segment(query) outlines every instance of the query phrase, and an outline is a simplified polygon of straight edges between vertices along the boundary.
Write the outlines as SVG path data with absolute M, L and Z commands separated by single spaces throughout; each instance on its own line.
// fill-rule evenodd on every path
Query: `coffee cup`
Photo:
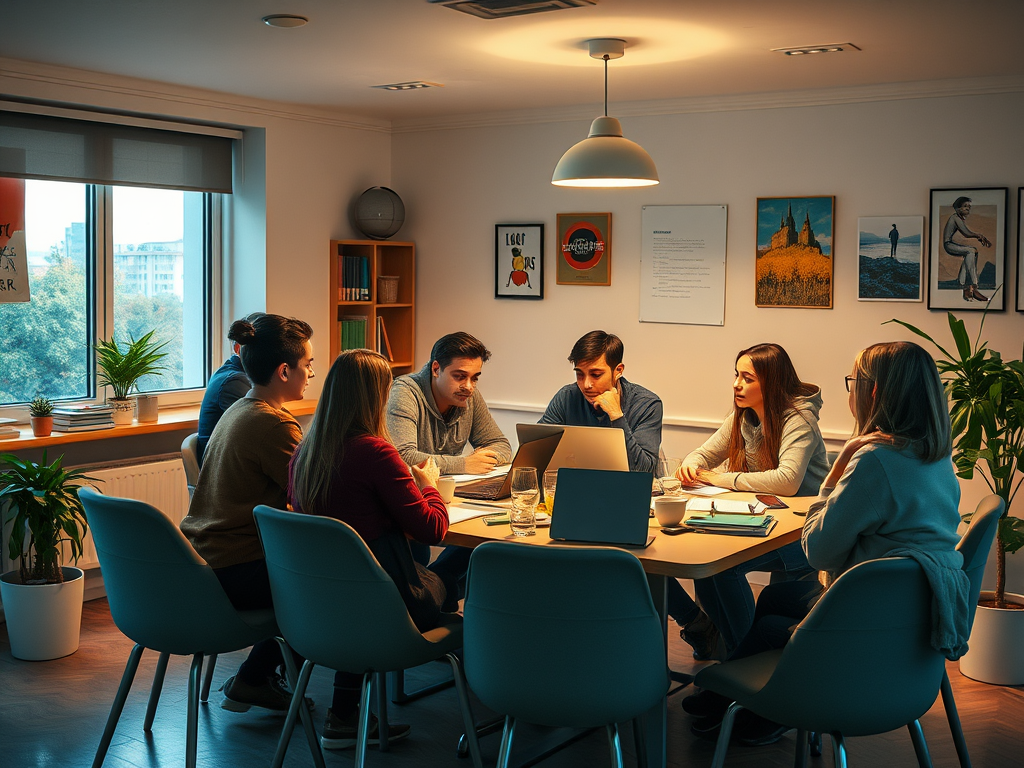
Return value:
M 456 485 L 455 478 L 450 476 L 444 476 L 438 478 L 436 487 L 445 503 L 449 504 L 454 501 Z
M 655 516 L 659 524 L 663 527 L 677 526 L 682 520 L 686 510 L 687 498 L 668 496 L 663 496 L 655 499 Z

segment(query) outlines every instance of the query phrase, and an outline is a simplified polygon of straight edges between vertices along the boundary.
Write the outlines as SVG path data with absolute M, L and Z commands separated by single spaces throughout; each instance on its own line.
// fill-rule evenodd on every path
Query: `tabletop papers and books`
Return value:
M 114 409 L 108 403 L 73 406 L 64 406 L 53 409 L 53 430 L 60 432 L 75 432 L 108 429 L 114 426 L 112 415 Z
M 702 513 L 727 513 L 745 515 L 763 515 L 768 507 L 760 501 L 750 501 L 730 499 L 690 499 L 687 503 L 687 511 Z
M 759 515 L 718 512 L 714 513 L 708 512 L 694 514 L 686 518 L 684 522 L 686 526 L 709 532 L 733 535 L 764 537 L 768 535 L 777 523 L 776 519 L 772 515 L 764 514 Z

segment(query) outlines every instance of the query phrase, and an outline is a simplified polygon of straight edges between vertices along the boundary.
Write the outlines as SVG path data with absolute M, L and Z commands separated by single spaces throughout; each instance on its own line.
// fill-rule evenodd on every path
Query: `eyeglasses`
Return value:
M 861 379 L 868 381 L 873 381 L 865 377 L 850 376 L 846 376 L 845 379 L 846 390 L 848 393 L 851 392 L 851 382 L 855 382 Z

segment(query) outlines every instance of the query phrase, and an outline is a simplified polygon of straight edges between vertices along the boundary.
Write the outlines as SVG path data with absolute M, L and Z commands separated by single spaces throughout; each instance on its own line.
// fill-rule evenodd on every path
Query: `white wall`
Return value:
M 1009 311 L 991 316 L 985 324 L 991 347 L 1019 358 L 1024 337 L 1024 315 L 1014 312 L 1017 247 L 1017 187 L 1024 184 L 1024 160 L 1019 130 L 1024 121 L 1024 93 L 966 95 L 810 106 L 737 109 L 734 100 L 710 111 L 622 118 L 625 135 L 645 146 L 657 164 L 662 183 L 655 188 L 619 191 L 559 189 L 548 182 L 561 152 L 586 135 L 590 120 L 538 123 L 536 114 L 447 129 L 399 128 L 393 139 L 393 184 L 407 205 L 408 225 L 401 235 L 417 242 L 417 360 L 424 361 L 436 337 L 460 328 L 478 335 L 495 354 L 486 367 L 481 388 L 489 402 L 511 406 L 497 414 L 505 429 L 542 408 L 556 388 L 573 380 L 566 357 L 576 338 L 598 327 L 619 334 L 626 345 L 626 376 L 658 392 L 666 406 L 665 450 L 679 456 L 701 442 L 731 407 L 729 387 L 736 350 L 760 341 L 777 341 L 788 349 L 803 379 L 821 385 L 825 403 L 821 424 L 826 435 L 840 441 L 852 428 L 843 382 L 857 351 L 876 341 L 913 338 L 906 330 L 881 323 L 896 316 L 945 338 L 945 315 L 920 303 L 857 302 L 857 217 L 872 215 L 928 215 L 930 187 L 1010 186 L 1007 278 Z M 645 204 L 723 204 L 729 205 L 726 317 L 724 328 L 638 323 L 641 206 Z M 755 215 L 757 196 L 835 195 L 833 310 L 761 309 L 754 307 Z M 560 286 L 553 278 L 557 212 L 612 212 L 612 286 L 606 287 Z M 494 299 L 494 224 L 512 222 L 545 223 L 545 299 L 539 302 Z M 964 485 L 963 509 L 972 508 L 985 489 L 979 482 Z M 969 328 L 976 329 L 981 313 L 965 313 Z M 843 101 L 841 90 L 825 101 Z

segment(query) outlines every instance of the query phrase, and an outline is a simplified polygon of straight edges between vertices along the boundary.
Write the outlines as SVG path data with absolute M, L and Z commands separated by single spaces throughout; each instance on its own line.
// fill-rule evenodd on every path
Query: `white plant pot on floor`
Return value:
M 84 589 L 84 571 L 78 568 L 66 566 L 62 568 L 65 581 L 60 584 L 21 585 L 19 571 L 11 571 L 0 576 L 0 594 L 3 604 L 12 655 L 19 659 L 33 661 L 55 659 L 75 653 L 79 646 Z
M 991 684 L 1014 686 L 1024 684 L 1024 609 L 1002 609 L 979 606 L 969 641 L 969 650 L 960 660 L 961 673 L 972 679 Z M 1024 596 L 1006 592 L 1007 602 L 1024 604 Z M 980 600 L 994 600 L 994 593 L 982 591 Z

